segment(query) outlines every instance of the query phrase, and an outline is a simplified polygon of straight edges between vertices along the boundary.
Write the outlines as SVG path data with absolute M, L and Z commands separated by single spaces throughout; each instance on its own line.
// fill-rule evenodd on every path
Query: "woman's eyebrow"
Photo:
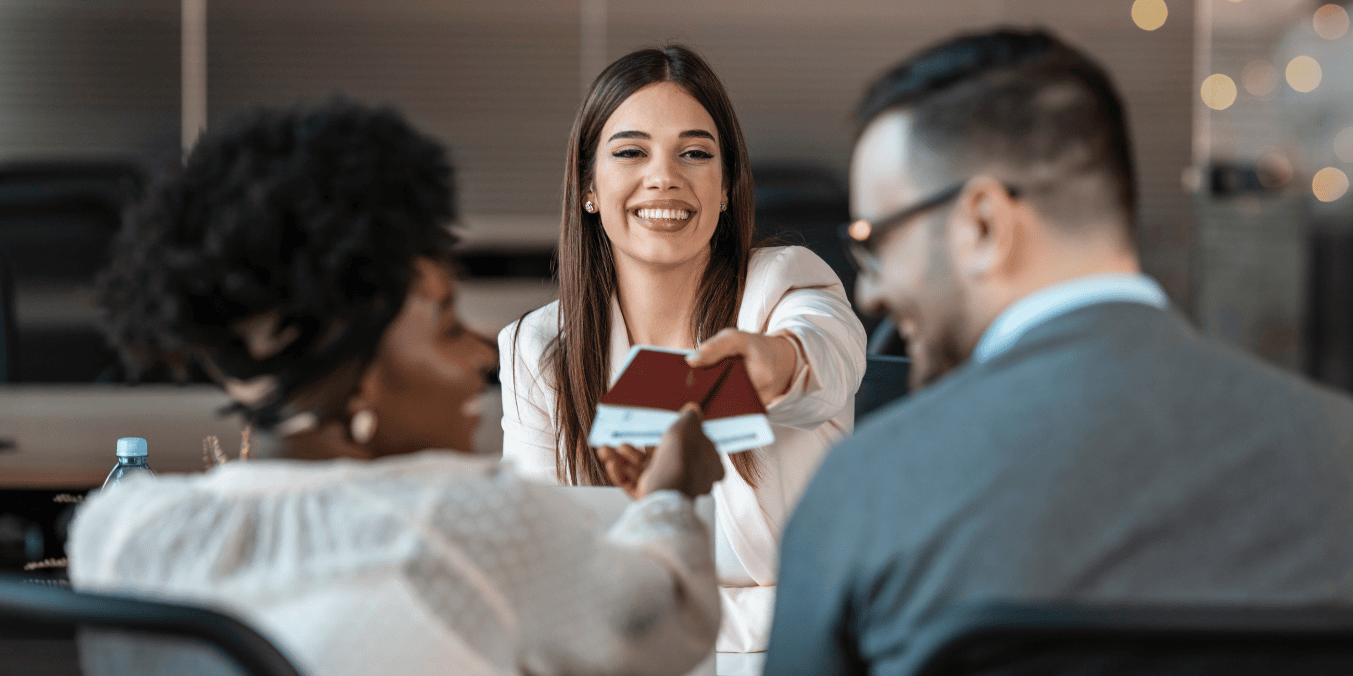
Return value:
M 620 139 L 642 139 L 651 140 L 651 135 L 645 132 L 630 130 L 628 131 L 621 131 L 614 134 L 608 139 L 608 142 Z M 716 140 L 712 133 L 702 129 L 693 129 L 680 132 L 677 138 L 704 138 L 712 141 Z

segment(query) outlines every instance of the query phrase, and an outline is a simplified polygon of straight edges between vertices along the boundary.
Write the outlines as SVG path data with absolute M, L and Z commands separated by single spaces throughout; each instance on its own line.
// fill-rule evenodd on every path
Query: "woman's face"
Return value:
M 629 96 L 612 114 L 603 127 L 594 166 L 593 182 L 584 197 L 595 204 L 619 265 L 627 261 L 662 267 L 678 266 L 708 257 L 710 242 L 718 222 L 721 204 L 728 200 L 716 124 L 704 107 L 675 82 L 651 84 Z
M 473 433 L 479 422 L 478 399 L 486 385 L 485 374 L 498 363 L 494 344 L 461 325 L 455 310 L 456 280 L 446 266 L 424 258 L 415 260 L 416 275 L 401 310 L 384 333 L 373 360 L 363 377 L 359 398 L 376 413 L 377 427 L 367 449 L 377 456 L 411 452 L 431 448 L 473 452 Z

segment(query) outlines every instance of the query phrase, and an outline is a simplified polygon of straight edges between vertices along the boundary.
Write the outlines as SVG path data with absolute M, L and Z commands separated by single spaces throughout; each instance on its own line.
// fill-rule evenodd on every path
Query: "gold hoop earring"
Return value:
M 373 438 L 377 427 L 377 417 L 372 409 L 362 409 L 353 414 L 350 420 L 349 429 L 352 440 L 360 445 L 365 445 Z
M 584 209 L 589 213 L 595 213 L 596 209 L 592 202 L 589 200 L 584 203 Z

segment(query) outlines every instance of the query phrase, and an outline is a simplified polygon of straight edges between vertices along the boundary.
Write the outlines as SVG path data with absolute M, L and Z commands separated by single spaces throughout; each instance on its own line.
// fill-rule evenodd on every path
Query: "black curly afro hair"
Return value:
M 264 403 L 238 408 L 250 422 L 268 429 L 286 414 L 288 396 L 345 365 L 368 363 L 384 330 L 403 304 L 418 256 L 449 261 L 454 238 L 445 226 L 455 217 L 451 167 L 443 146 L 413 130 L 398 112 L 337 97 L 317 107 L 258 108 L 219 132 L 203 135 L 180 169 L 160 178 L 145 200 L 128 214 L 108 268 L 99 279 L 98 298 L 108 339 L 119 349 L 133 377 L 160 360 L 179 371 L 197 359 L 212 375 L 243 380 L 268 374 L 280 385 Z M 264 316 L 275 322 L 273 335 L 288 337 L 279 353 L 262 355 L 250 350 L 239 329 L 242 322 Z

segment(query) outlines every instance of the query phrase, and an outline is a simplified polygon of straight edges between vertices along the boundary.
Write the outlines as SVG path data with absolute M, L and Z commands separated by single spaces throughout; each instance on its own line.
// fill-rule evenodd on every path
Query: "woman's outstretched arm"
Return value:
M 784 247 L 767 251 L 752 260 L 737 329 L 727 329 L 701 346 L 691 365 L 711 364 L 734 353 L 748 359 L 748 371 L 764 374 L 758 386 L 772 423 L 809 430 L 838 415 L 851 403 L 862 379 L 865 365 L 866 335 L 845 294 L 845 290 L 834 271 L 815 254 L 803 247 Z M 794 359 L 788 359 L 787 347 L 794 347 Z

